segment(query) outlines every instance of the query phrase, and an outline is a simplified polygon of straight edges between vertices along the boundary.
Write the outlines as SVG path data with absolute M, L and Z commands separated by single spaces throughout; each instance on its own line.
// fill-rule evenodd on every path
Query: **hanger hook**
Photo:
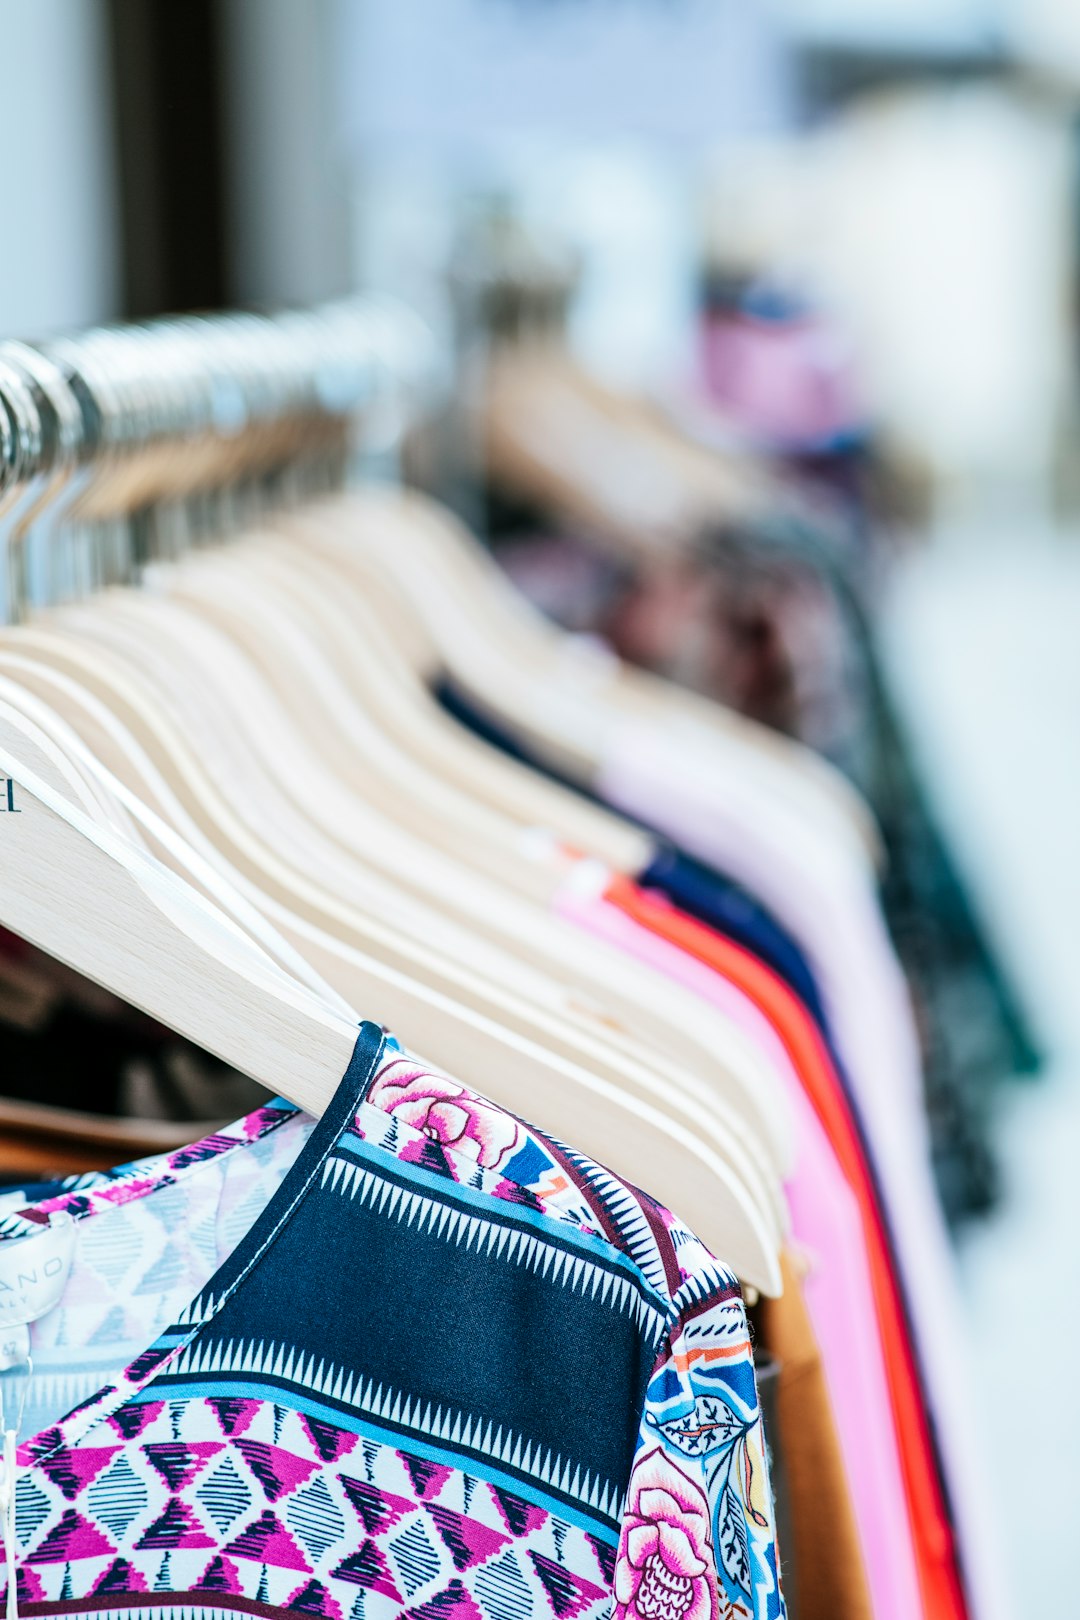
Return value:
M 38 471 L 16 513 L 11 516 L 8 538 L 11 572 L 20 581 L 14 601 L 24 609 L 48 596 L 41 588 L 51 559 L 47 542 L 63 512 L 65 491 L 69 491 L 86 448 L 88 425 L 79 401 L 62 369 L 39 348 L 13 340 L 0 345 L 0 356 L 21 374 L 31 389 L 42 424 L 42 452 Z M 40 536 L 43 544 L 35 550 L 31 543 L 34 536 Z M 46 514 L 52 519 L 47 525 Z
M 10 429 L 10 452 L 3 461 L 8 474 L 0 491 L 0 578 L 4 595 L 0 617 L 0 623 L 15 623 L 22 616 L 25 606 L 22 596 L 24 582 L 16 565 L 12 536 L 28 493 L 35 485 L 43 470 L 45 455 L 45 428 L 33 388 L 21 370 L 5 359 L 0 345 L 0 396 Z

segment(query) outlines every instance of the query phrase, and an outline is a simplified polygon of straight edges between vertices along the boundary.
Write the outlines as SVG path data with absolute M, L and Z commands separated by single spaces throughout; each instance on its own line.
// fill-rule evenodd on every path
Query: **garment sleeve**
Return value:
M 614 1620 L 783 1620 L 785 1610 L 780 1585 L 773 1504 L 747 1317 L 741 1297 L 733 1286 L 700 1300 L 692 1282 L 674 1298 L 675 1315 L 648 1383 L 622 1522 L 615 1571 Z

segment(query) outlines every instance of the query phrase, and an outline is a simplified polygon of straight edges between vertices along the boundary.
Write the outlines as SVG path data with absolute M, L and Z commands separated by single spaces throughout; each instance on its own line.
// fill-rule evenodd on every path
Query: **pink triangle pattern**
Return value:
M 511 1535 L 517 1537 L 530 1534 L 547 1522 L 549 1516 L 546 1511 L 515 1494 L 493 1485 L 490 1489 L 497 1510 Z
M 301 1423 L 316 1451 L 320 1460 L 324 1463 L 335 1463 L 354 1449 L 358 1441 L 358 1435 L 342 1429 L 325 1421 L 301 1414 Z
M 107 1594 L 122 1594 L 126 1595 L 148 1591 L 148 1583 L 145 1576 L 126 1559 L 117 1558 L 97 1580 L 91 1590 L 91 1595 L 100 1596 Z
M 455 1579 L 442 1591 L 432 1598 L 413 1609 L 403 1611 L 400 1620 L 485 1620 L 484 1616 L 461 1581 Z
M 51 1501 L 48 1511 L 30 1535 L 20 1576 L 20 1607 L 85 1600 L 84 1612 L 143 1602 L 147 1592 L 177 1586 L 208 1605 L 240 1599 L 269 1604 L 283 1620 L 286 1603 L 297 1620 L 377 1620 L 383 1610 L 398 1620 L 492 1620 L 497 1597 L 507 1592 L 503 1563 L 512 1556 L 521 1579 L 512 1586 L 520 1603 L 531 1593 L 533 1620 L 602 1620 L 610 1611 L 611 1586 L 603 1564 L 610 1550 L 517 1493 L 469 1478 L 450 1464 L 429 1460 L 247 1396 L 219 1394 L 128 1408 L 121 1422 L 134 1431 L 121 1446 L 56 1448 L 52 1470 L 34 1468 Z M 114 1439 L 105 1418 L 94 1437 Z M 64 1499 L 65 1483 L 78 1500 Z M 118 1510 L 131 1497 L 131 1514 Z
M 223 1433 L 229 1438 L 242 1434 L 249 1428 L 261 1409 L 264 1403 L 256 1399 L 236 1397 L 212 1397 L 206 1402 L 214 1412 Z
M 224 1550 L 237 1556 L 277 1567 L 297 1570 L 310 1574 L 311 1568 L 298 1544 L 277 1518 L 268 1508 L 238 1536 L 229 1543 Z
M 164 1409 L 165 1404 L 162 1400 L 124 1404 L 108 1416 L 108 1422 L 124 1441 L 129 1441 L 141 1434 L 152 1424 Z
M 68 1563 L 113 1553 L 115 1549 L 99 1528 L 84 1518 L 74 1508 L 68 1508 L 35 1550 L 26 1556 L 26 1562 L 36 1564 Z
M 416 1494 L 421 1501 L 429 1501 L 438 1495 L 447 1479 L 451 1477 L 453 1470 L 448 1466 L 436 1463 L 403 1451 L 398 1454 L 408 1473 Z
M 216 1544 L 214 1539 L 200 1522 L 191 1504 L 176 1496 L 171 1496 L 163 1512 L 143 1533 L 135 1544 L 138 1549 L 178 1549 L 213 1548 Z
M 241 1453 L 269 1501 L 273 1503 L 305 1483 L 318 1465 L 314 1462 L 296 1456 L 284 1448 L 260 1441 L 241 1438 L 235 1441 L 236 1449 Z
M 22 1565 L 17 1571 L 16 1586 L 17 1601 L 19 1606 L 41 1601 L 45 1598 L 45 1590 L 39 1575 L 33 1570 Z M 6 1613 L 7 1601 L 7 1583 L 3 1582 L 0 1586 L 0 1602 Z
M 460 1573 L 490 1558 L 509 1543 L 510 1537 L 487 1526 L 481 1522 L 437 1504 L 427 1504 L 426 1511 L 435 1524 L 441 1538 L 450 1552 L 455 1569 Z
M 292 1593 L 287 1602 L 287 1607 L 298 1612 L 319 1617 L 323 1620 L 343 1620 L 342 1608 L 323 1585 L 313 1579 Z
M 414 1512 L 416 1505 L 413 1500 L 384 1490 L 372 1484 L 341 1474 L 339 1480 L 350 1503 L 368 1534 L 380 1534 L 393 1527 L 407 1514 Z
M 224 1592 L 234 1595 L 243 1595 L 244 1587 L 239 1571 L 235 1563 L 223 1555 L 219 1554 L 212 1559 L 195 1584 L 195 1589 Z
M 529 1555 L 537 1575 L 559 1620 L 574 1620 L 595 1603 L 609 1594 L 605 1590 L 537 1551 L 530 1549 Z
M 333 1575 L 336 1579 L 380 1594 L 397 1603 L 401 1603 L 401 1597 L 384 1556 L 374 1541 L 369 1538 L 363 1544 L 358 1552 L 350 1555 L 334 1568 Z
M 42 1458 L 38 1465 L 42 1471 L 59 1489 L 64 1498 L 69 1501 L 75 1499 L 109 1463 L 122 1446 L 117 1444 L 104 1447 L 86 1448 L 61 1448 Z
M 173 1493 L 185 1489 L 210 1460 L 224 1448 L 225 1441 L 162 1441 L 145 1443 L 142 1448 L 147 1459 L 164 1481 L 168 1490 Z

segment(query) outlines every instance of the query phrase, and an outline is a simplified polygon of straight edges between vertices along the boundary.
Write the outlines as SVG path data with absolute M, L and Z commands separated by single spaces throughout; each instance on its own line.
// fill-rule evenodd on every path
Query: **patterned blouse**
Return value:
M 0 1199 L 0 1264 L 8 1243 L 74 1222 L 73 1260 L 60 1301 L 30 1327 L 33 1375 L 0 1374 L 7 1427 L 24 1401 L 7 1559 L 21 1614 L 126 1617 L 322 1616 L 327 1620 L 600 1620 L 778 1620 L 783 1615 L 768 1472 L 746 1316 L 736 1281 L 672 1215 L 617 1177 L 414 1058 L 368 1023 L 330 1109 L 317 1123 L 280 1100 L 186 1150 Z

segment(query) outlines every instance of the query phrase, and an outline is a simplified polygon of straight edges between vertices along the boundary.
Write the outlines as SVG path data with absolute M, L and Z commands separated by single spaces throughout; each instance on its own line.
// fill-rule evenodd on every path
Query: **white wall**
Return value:
M 103 8 L 98 0 L 0 0 L 0 152 L 4 153 L 0 191 L 0 336 L 33 336 L 110 317 L 117 308 L 113 183 Z
M 1071 210 L 1075 182 L 1072 131 L 1064 109 L 994 87 L 961 85 L 880 97 L 853 110 L 804 149 L 803 217 L 793 253 L 839 311 L 855 339 L 865 385 L 882 423 L 933 475 L 942 507 L 955 521 L 1008 522 L 1049 504 L 1057 443 L 1073 387 L 1069 305 L 1074 259 Z

